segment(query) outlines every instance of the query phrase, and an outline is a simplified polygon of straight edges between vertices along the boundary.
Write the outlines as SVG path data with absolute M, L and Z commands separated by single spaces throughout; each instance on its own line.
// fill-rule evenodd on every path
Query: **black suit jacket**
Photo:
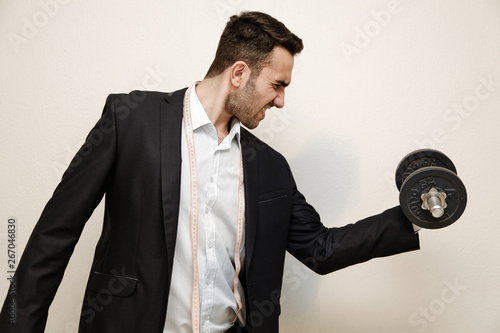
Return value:
M 102 116 L 71 163 L 42 213 L 26 247 L 16 273 L 15 297 L 7 297 L 0 318 L 0 332 L 38 333 L 44 330 L 49 308 L 71 255 L 86 222 L 106 192 L 102 234 L 97 245 L 85 295 L 80 322 L 80 332 L 111 333 L 161 333 L 164 325 L 170 285 L 177 229 L 180 188 L 183 90 L 169 93 L 135 91 L 129 94 L 109 95 Z M 374 258 L 416 249 L 420 246 L 410 223 L 406 219 L 398 206 L 381 214 L 340 228 L 326 228 L 313 208 L 298 191 L 287 162 L 281 155 L 243 128 L 241 140 L 244 168 L 246 214 L 245 219 L 245 241 L 246 259 L 241 278 L 246 293 L 248 322 L 247 329 L 256 332 L 277 332 L 285 252 L 289 252 L 316 272 L 323 274 Z M 8 324 L 14 315 L 16 324 Z

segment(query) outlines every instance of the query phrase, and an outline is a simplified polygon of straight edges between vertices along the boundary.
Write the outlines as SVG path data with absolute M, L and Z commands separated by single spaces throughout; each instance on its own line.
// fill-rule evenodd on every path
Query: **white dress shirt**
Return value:
M 204 333 L 224 332 L 230 328 L 235 317 L 237 307 L 233 291 L 234 265 L 238 200 L 238 188 L 240 169 L 240 123 L 235 118 L 229 133 L 219 145 L 216 130 L 207 115 L 193 87 L 190 96 L 190 105 L 194 134 L 198 179 L 199 216 L 198 227 L 198 255 L 200 299 L 200 330 Z M 192 250 L 190 228 L 190 213 L 191 199 L 189 159 L 184 127 L 182 127 L 182 156 L 180 204 L 178 227 L 171 284 L 164 333 L 192 333 L 191 304 L 193 277 Z M 239 284 L 243 307 L 238 316 L 238 321 L 243 325 L 246 319 L 245 302 L 243 287 Z M 240 250 L 241 263 L 244 268 L 244 243 Z

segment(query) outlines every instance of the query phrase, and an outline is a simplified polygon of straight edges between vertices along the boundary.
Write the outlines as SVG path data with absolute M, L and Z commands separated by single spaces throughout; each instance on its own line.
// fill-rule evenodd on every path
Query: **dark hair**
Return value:
M 253 11 L 255 12 L 244 12 L 239 15 L 233 15 L 229 20 L 221 36 L 216 53 L 215 58 L 208 71 L 206 76 L 207 78 L 216 76 L 238 61 L 245 61 L 252 71 L 252 75 L 258 75 L 263 66 L 269 62 L 270 55 L 275 46 L 281 46 L 288 50 L 293 56 L 301 52 L 303 48 L 302 40 L 294 34 L 288 30 L 284 24 L 268 14 Z

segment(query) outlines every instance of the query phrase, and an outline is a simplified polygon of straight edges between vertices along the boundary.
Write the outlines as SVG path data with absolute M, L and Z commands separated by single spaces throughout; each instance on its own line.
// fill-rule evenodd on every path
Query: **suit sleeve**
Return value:
M 407 220 L 399 206 L 387 210 L 382 213 L 342 227 L 328 228 L 323 225 L 318 214 L 311 205 L 307 203 L 303 195 L 298 191 L 293 181 L 292 216 L 288 239 L 288 251 L 299 260 L 319 274 L 324 274 L 378 257 L 382 257 L 419 249 L 419 240 L 413 229 L 411 222 Z
M 35 333 L 42 333 L 45 328 L 49 307 L 52 302 L 62 278 L 66 267 L 86 222 L 102 198 L 112 174 L 116 142 L 116 120 L 113 103 L 113 94 L 107 98 L 101 118 L 89 133 L 84 144 L 73 159 L 43 211 L 30 237 L 20 261 L 11 288 L 15 293 L 9 292 L 0 315 L 0 332 Z

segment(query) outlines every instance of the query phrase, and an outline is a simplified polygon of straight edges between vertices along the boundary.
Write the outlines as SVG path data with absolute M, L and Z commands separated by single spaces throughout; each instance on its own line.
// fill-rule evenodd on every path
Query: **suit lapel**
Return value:
M 181 139 L 183 98 L 186 88 L 178 91 L 168 94 L 165 98 L 166 103 L 162 103 L 160 112 L 161 172 L 162 203 L 166 241 L 168 262 L 171 271 L 173 263 L 179 213 L 180 193 L 181 167 Z
M 242 128 L 242 138 L 241 142 L 243 158 L 244 175 L 245 205 L 245 267 L 247 274 L 252 257 L 257 230 L 258 212 L 258 204 L 259 182 L 257 181 L 259 178 L 258 159 L 255 146 L 251 143 L 252 138 L 248 131 Z

